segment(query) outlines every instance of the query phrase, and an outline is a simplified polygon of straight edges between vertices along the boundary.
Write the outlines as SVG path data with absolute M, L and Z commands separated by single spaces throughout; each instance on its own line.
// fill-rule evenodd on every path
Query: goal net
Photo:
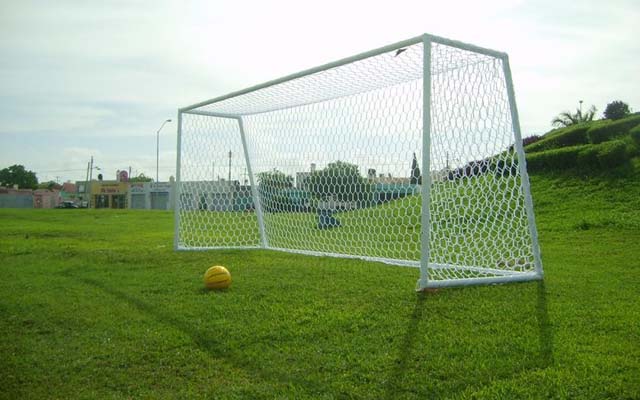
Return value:
M 260 248 L 314 255 L 357 258 L 420 268 L 419 288 L 529 280 L 542 278 L 536 229 L 507 54 L 429 35 L 424 35 L 191 106 L 179 110 L 175 248 L 182 250 L 237 248 Z

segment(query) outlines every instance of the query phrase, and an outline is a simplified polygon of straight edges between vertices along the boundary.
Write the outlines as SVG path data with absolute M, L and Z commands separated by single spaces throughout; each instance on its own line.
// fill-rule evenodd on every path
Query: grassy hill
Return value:
M 626 166 L 632 166 L 633 160 L 640 157 L 640 114 L 634 114 L 625 118 L 613 121 L 609 120 L 602 120 L 585 123 L 551 131 L 545 135 L 540 140 L 526 146 L 528 169 L 533 172 L 540 171 L 550 172 L 567 171 L 587 174 L 600 171 L 604 171 Z
M 126 210 L 0 210 L 0 392 L 0 399 L 79 398 L 149 398 L 294 399 L 543 398 L 640 398 L 640 308 L 637 301 L 640 285 L 640 163 L 636 155 L 616 166 L 589 170 L 544 168 L 532 172 L 531 180 L 545 273 L 545 282 L 449 289 L 418 296 L 413 290 L 418 270 L 362 261 L 303 256 L 260 250 L 247 251 L 177 252 L 172 251 L 173 215 L 166 212 Z M 228 265 L 234 280 L 231 288 L 220 293 L 202 290 L 202 274 L 212 264 Z M 384 218 L 418 205 L 408 198 L 375 210 Z M 540 148 L 529 156 L 575 146 L 598 146 L 599 142 Z M 360 210 L 342 218 L 359 218 Z M 624 135 L 611 140 L 627 140 Z

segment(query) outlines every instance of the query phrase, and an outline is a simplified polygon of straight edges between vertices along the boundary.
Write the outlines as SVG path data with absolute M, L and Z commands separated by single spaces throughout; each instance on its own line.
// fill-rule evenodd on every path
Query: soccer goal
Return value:
M 542 279 L 542 267 L 508 56 L 504 53 L 426 34 L 180 109 L 178 115 L 177 197 L 175 213 L 175 248 L 181 250 L 229 249 L 269 249 L 310 255 L 354 258 L 419 268 L 418 289 Z

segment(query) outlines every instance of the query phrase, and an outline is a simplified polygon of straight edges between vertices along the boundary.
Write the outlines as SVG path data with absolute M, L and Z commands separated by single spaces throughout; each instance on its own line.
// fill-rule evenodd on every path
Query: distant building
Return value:
M 91 208 L 107 208 L 122 209 L 127 208 L 127 201 L 128 185 L 129 184 L 112 180 L 114 181 L 92 181 L 89 188 L 91 196 L 90 197 L 89 204 Z
M 91 196 L 90 197 L 91 189 L 90 190 L 91 184 L 89 181 L 75 181 L 76 193 L 76 200 L 79 206 L 83 207 L 87 207 Z
M 63 183 L 61 191 L 60 190 L 61 201 L 70 201 L 78 205 L 79 201 L 77 194 L 77 187 L 75 183 L 68 182 Z
M 309 172 L 297 172 L 296 175 L 296 188 L 301 189 L 306 189 L 307 184 L 306 180 L 310 177 L 311 173 Z
M 62 201 L 62 198 L 59 190 L 42 189 L 38 189 L 33 192 L 33 208 L 46 208 L 48 209 L 57 207 Z
M 174 181 L 169 182 L 141 182 L 129 183 L 128 200 L 129 208 L 134 209 L 145 209 L 168 210 L 173 209 L 174 203 Z
M 11 188 L 4 187 L 0 187 L 0 208 L 33 208 L 34 203 L 33 196 L 33 191 L 30 189 L 18 189 L 17 187 Z
M 232 181 L 221 180 L 217 181 L 185 181 L 180 183 L 180 199 L 181 209 L 211 211 L 241 211 L 248 210 L 253 208 L 253 203 L 251 195 L 251 190 L 249 186 L 241 186 L 239 181 Z

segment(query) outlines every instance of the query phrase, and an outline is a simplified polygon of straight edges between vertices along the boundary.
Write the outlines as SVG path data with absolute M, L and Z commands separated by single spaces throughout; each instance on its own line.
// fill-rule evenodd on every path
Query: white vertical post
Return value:
M 263 215 L 259 198 L 258 190 L 256 186 L 253 172 L 249 156 L 244 127 L 242 117 L 237 117 L 239 127 L 243 149 L 250 183 L 255 210 L 258 220 L 260 236 L 263 248 L 268 248 L 268 241 L 265 230 Z
M 518 166 L 522 184 L 530 234 L 532 239 L 532 250 L 534 258 L 535 270 L 540 279 L 543 275 L 543 271 L 534 212 L 529 179 L 526 167 L 526 159 L 523 148 L 519 119 L 515 98 L 515 94 L 508 56 L 502 57 L 502 62 L 506 85 L 513 129 L 518 162 Z
M 175 187 L 173 188 L 174 196 L 174 249 L 179 250 L 179 236 L 180 218 L 181 196 L 181 147 L 182 125 L 182 112 L 179 111 L 177 121 L 177 147 L 176 170 L 176 174 Z
M 419 290 L 427 287 L 429 275 L 428 273 L 430 258 L 430 194 L 431 187 L 430 158 L 431 112 L 431 55 L 432 41 L 426 34 L 423 38 L 423 101 L 422 110 L 423 114 L 422 151 L 422 171 L 421 194 L 422 201 L 421 212 L 421 248 L 420 271 L 420 278 L 417 286 Z

